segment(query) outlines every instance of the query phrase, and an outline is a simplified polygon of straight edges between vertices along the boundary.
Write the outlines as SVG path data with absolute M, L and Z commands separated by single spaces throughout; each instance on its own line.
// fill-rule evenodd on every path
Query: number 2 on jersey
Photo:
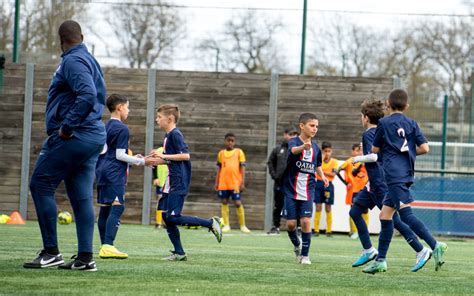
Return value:
M 399 128 L 397 131 L 398 135 L 404 139 L 404 141 L 402 147 L 400 149 L 401 152 L 405 152 L 409 151 L 408 143 L 405 136 L 405 130 L 403 128 Z

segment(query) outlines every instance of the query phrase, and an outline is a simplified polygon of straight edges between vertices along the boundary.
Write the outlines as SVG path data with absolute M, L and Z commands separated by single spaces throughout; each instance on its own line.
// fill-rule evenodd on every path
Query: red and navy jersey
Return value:
M 370 192 L 372 192 L 378 196 L 385 196 L 388 192 L 388 188 L 385 182 L 382 158 L 380 151 L 377 158 L 377 162 L 369 163 L 365 163 L 365 166 L 369 179 L 368 187 Z M 363 154 L 367 155 L 372 153 L 372 147 L 375 135 L 376 128 L 369 128 L 363 133 L 362 138 L 362 144 Z
M 177 161 L 167 160 L 169 173 L 167 178 L 163 187 L 163 192 L 166 193 L 175 192 L 182 193 L 186 193 L 189 191 L 189 187 L 191 178 L 191 161 Z M 165 135 L 163 146 L 163 154 L 180 154 L 189 153 L 188 147 L 184 140 L 184 136 L 178 128 L 174 128 L 174 129 Z
M 116 150 L 121 149 L 128 150 L 129 134 L 129 130 L 127 125 L 117 119 L 110 119 L 106 124 L 106 130 L 107 136 L 106 143 L 103 150 L 99 156 L 96 166 L 96 179 L 97 185 L 125 185 L 127 181 L 127 175 L 128 163 L 121 161 L 116 158 Z
M 304 142 L 298 137 L 291 139 L 288 143 L 288 152 L 287 167 L 284 176 L 284 187 L 285 197 L 297 200 L 313 200 L 316 183 L 315 177 L 316 175 L 316 169 L 322 165 L 322 159 L 321 152 L 317 144 L 313 142 L 312 144 L 312 148 L 304 151 L 297 155 L 290 152 L 293 147 L 301 146 Z
M 380 148 L 383 161 L 383 165 L 385 176 L 385 180 L 387 184 L 402 183 L 409 183 L 414 181 L 414 170 L 416 155 L 416 147 L 428 142 L 418 125 L 417 122 L 401 113 L 394 113 L 380 120 L 376 130 L 374 139 L 373 146 Z

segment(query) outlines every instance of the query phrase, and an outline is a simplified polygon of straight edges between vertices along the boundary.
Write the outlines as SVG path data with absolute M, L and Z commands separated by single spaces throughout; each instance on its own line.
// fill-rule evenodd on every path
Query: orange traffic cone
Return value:
M 19 212 L 17 211 L 11 212 L 10 219 L 6 224 L 17 224 L 22 225 L 26 224 L 26 223 Z

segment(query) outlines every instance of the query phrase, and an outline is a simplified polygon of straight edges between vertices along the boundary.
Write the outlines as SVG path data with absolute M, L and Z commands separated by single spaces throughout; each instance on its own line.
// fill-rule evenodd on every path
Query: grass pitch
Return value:
M 204 229 L 196 230 L 181 229 L 181 236 L 188 258 L 187 262 L 167 262 L 160 259 L 168 254 L 171 246 L 165 230 L 154 230 L 153 226 L 121 225 L 115 246 L 130 255 L 126 260 L 101 259 L 97 256 L 99 245 L 96 230 L 95 247 L 98 272 L 86 272 L 51 269 L 34 270 L 22 268 L 23 262 L 35 258 L 35 252 L 42 248 L 38 225 L 31 221 L 24 225 L 0 225 L 0 295 L 35 295 L 39 294 L 74 295 L 254 295 L 289 295 L 293 294 L 314 295 L 458 295 L 474 293 L 474 241 L 449 238 L 442 238 L 448 245 L 446 263 L 439 272 L 435 272 L 433 259 L 418 273 L 409 272 L 415 260 L 415 254 L 402 238 L 396 237 L 391 245 L 388 261 L 388 271 L 382 274 L 368 275 L 361 272 L 362 268 L 352 268 L 351 264 L 359 254 L 361 247 L 358 240 L 351 240 L 347 236 L 313 237 L 310 255 L 313 265 L 297 265 L 288 236 L 284 232 L 279 236 L 267 236 L 261 232 L 255 231 L 248 236 L 237 231 L 225 234 L 222 243 L 218 244 L 213 236 Z M 60 248 L 65 260 L 76 252 L 75 224 L 58 226 Z M 372 240 L 377 246 L 377 237 L 373 236 Z

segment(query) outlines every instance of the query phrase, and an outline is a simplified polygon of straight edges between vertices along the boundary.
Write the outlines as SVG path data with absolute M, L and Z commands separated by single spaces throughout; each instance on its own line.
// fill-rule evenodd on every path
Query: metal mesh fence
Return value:
M 412 192 L 415 200 L 413 207 L 416 214 L 428 227 L 434 234 L 470 236 L 474 236 L 474 151 L 472 121 L 472 117 L 469 99 L 449 97 L 447 102 L 448 110 L 444 113 L 444 95 L 424 95 L 413 98 L 408 115 L 418 122 L 429 142 L 430 146 L 430 153 L 417 157 L 415 179 L 415 183 L 412 187 Z

